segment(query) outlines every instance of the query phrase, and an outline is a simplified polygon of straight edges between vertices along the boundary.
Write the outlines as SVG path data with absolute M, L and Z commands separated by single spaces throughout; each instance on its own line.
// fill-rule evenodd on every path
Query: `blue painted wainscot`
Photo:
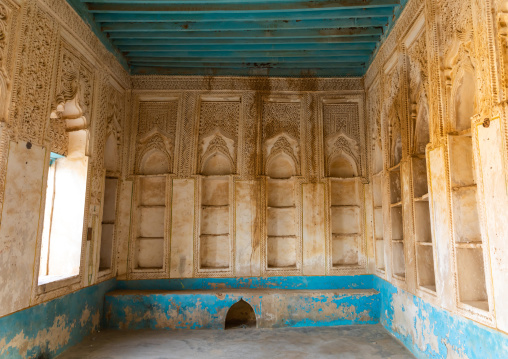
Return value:
M 508 359 L 508 335 L 502 333 L 470 320 L 436 307 L 413 295 L 394 286 L 381 278 L 375 277 L 375 288 L 381 293 L 381 312 L 380 323 L 399 340 L 418 358 L 483 359 Z
M 373 324 L 379 321 L 380 310 L 379 292 L 373 289 L 373 276 L 337 277 L 324 277 L 272 277 L 250 278 L 204 279 L 120 281 L 117 286 L 118 290 L 108 293 L 105 300 L 105 323 L 107 328 L 125 329 L 223 329 L 228 309 L 241 299 L 250 304 L 256 314 L 258 327 L 263 328 L 365 324 Z
M 115 287 L 115 278 L 96 285 L 88 287 L 67 295 L 23 310 L 4 317 L 0 318 L 0 358 L 51 358 L 82 341 L 84 337 L 100 329 L 103 310 L 104 294 Z
M 363 324 L 380 323 L 419 358 L 488 359 L 508 359 L 508 335 L 435 307 L 373 275 L 357 276 L 315 277 L 215 278 L 120 281 L 111 280 L 1 318 L 0 323 L 0 358 L 36 358 L 42 355 L 51 358 L 81 341 L 85 336 L 102 327 L 121 328 L 223 328 L 225 314 L 230 306 L 242 298 L 254 308 L 260 327 L 313 326 Z M 266 313 L 274 314 L 271 318 Z

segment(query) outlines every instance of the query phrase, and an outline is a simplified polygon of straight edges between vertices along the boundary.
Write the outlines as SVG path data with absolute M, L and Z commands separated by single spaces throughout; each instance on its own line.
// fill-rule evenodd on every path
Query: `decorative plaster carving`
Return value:
M 18 5 L 13 2 L 6 0 L 0 2 L 0 122 L 4 122 L 7 121 L 7 112 L 11 88 L 12 54 L 14 40 L 15 30 L 18 14 Z
M 13 92 L 13 98 L 10 111 L 13 125 L 17 128 L 17 135 L 19 139 L 42 145 L 45 127 L 49 112 L 49 96 L 51 92 L 52 80 L 58 33 L 58 26 L 48 14 L 33 4 L 29 2 L 21 32 L 24 34 L 23 44 L 19 55 L 17 72 L 18 76 L 15 81 Z
M 195 114 L 196 108 L 195 108 L 198 98 L 198 94 L 191 92 L 184 92 L 183 109 L 183 115 L 181 131 L 184 141 L 181 141 L 180 146 L 178 160 L 178 175 L 184 177 L 189 177 L 192 173 L 192 164 L 196 162 L 192 161 L 195 157 L 194 154 L 195 142 L 193 142 L 194 138 Z
M 272 92 L 293 91 L 297 89 L 300 91 L 348 91 L 363 92 L 363 82 L 361 78 L 311 79 L 301 79 L 254 77 L 213 77 L 185 76 L 166 76 L 150 75 L 148 76 L 136 75 L 131 77 L 132 81 L 132 86 L 134 90 L 184 90 L 221 91 L 259 91 Z
M 408 89 L 409 105 L 409 145 L 411 153 L 415 153 L 424 154 L 426 145 L 430 141 L 428 116 L 429 118 L 428 101 L 428 62 L 427 60 L 428 56 L 425 33 L 423 33 L 415 40 L 407 50 L 408 60 L 408 67 L 409 85 Z
M 144 156 L 151 151 L 156 150 L 164 154 L 170 166 L 173 162 L 178 111 L 178 102 L 175 100 L 166 102 L 152 101 L 141 101 L 139 104 L 136 153 L 136 173 L 142 173 L 141 168 Z M 172 167 L 168 169 L 172 172 Z
M 206 137 L 202 138 L 200 145 L 200 154 L 199 158 L 200 164 L 198 167 L 200 173 L 204 173 L 204 168 L 208 160 L 212 157 L 218 154 L 222 154 L 228 160 L 230 168 L 230 173 L 234 173 L 235 163 L 234 157 L 235 151 L 235 144 L 234 140 L 228 138 L 217 128 L 215 132 L 211 133 Z
M 198 142 L 199 146 L 198 167 L 198 172 L 201 172 L 206 160 L 216 152 L 222 153 L 231 162 L 231 173 L 236 173 L 237 158 L 236 151 L 238 140 L 238 135 L 241 112 L 241 101 L 202 101 L 200 103 L 200 110 L 199 137 Z
M 123 106 L 124 106 L 122 93 L 114 88 L 113 86 L 110 86 L 108 90 L 108 102 L 106 124 L 107 122 L 105 139 L 107 140 L 105 146 L 107 146 L 107 141 L 112 140 L 116 149 L 115 153 L 114 164 L 112 163 L 105 166 L 106 170 L 111 171 L 116 175 L 120 173 L 122 166 L 122 156 L 123 146 L 122 140 L 123 136 L 124 110 Z M 108 155 L 105 147 L 104 158 Z M 113 168 L 108 168 L 109 165 Z
M 320 180 L 318 173 L 325 173 L 331 157 L 339 153 L 347 153 L 356 163 L 359 175 L 367 174 L 363 117 L 363 103 L 320 103 L 321 96 L 363 98 L 365 80 L 372 148 L 380 148 L 380 141 L 384 142 L 386 168 L 393 164 L 394 151 L 404 144 L 412 154 L 423 154 L 425 139 L 425 117 L 430 123 L 430 148 L 443 144 L 454 119 L 453 97 L 466 71 L 472 72 L 475 80 L 476 103 L 474 124 L 491 115 L 496 99 L 497 65 L 501 70 L 501 99 L 506 100 L 508 57 L 507 23 L 508 6 L 505 1 L 496 1 L 498 13 L 493 15 L 490 10 L 491 1 L 409 0 L 400 18 L 378 51 L 364 79 L 307 79 L 137 76 L 130 77 L 66 2 L 55 0 L 30 0 L 23 6 L 24 16 L 21 28 L 16 31 L 18 6 L 6 0 L 0 0 L 0 99 L 2 104 L 8 103 L 12 86 L 12 99 L 9 109 L 0 107 L 0 121 L 7 121 L 0 138 L 0 211 L 7 161 L 6 154 L 10 139 L 30 141 L 42 145 L 50 139 L 52 151 L 64 154 L 67 148 L 67 128 L 57 108 L 68 101 L 75 101 L 91 132 L 90 205 L 101 204 L 106 140 L 112 136 L 119 150 L 118 168 L 122 168 L 122 157 L 128 161 L 130 173 L 138 172 L 143 155 L 153 150 L 162 152 L 168 159 L 171 171 L 184 178 L 199 172 L 206 159 L 215 152 L 225 155 L 242 179 L 251 179 L 266 172 L 267 165 L 277 154 L 285 154 L 295 163 L 295 174 L 304 176 L 294 181 L 295 185 Z M 133 101 L 140 109 L 129 119 L 140 122 L 133 133 L 126 134 L 126 117 L 130 101 L 123 92 L 111 85 L 111 76 L 121 87 L 158 93 L 162 90 L 173 91 L 184 100 Z M 423 13 L 425 17 L 425 30 L 406 48 L 399 41 Z M 240 101 L 202 100 L 213 92 L 216 98 L 226 98 L 233 90 Z M 121 139 L 131 135 L 132 156 L 127 156 Z M 74 49 L 74 44 L 61 45 L 62 31 L 66 39 L 74 36 L 81 50 Z M 149 274 L 140 274 L 140 278 L 167 277 L 167 271 Z M 12 50 L 19 43 L 15 75 L 11 78 L 14 63 Z M 301 255 L 296 269 L 279 272 L 286 274 L 301 273 Z M 298 221 L 301 215 L 301 199 L 296 197 L 295 204 Z M 472 313 L 473 317 L 489 323 L 489 316 Z M 492 34 L 494 28 L 499 44 L 496 52 Z M 262 207 L 266 205 L 266 182 L 262 194 Z M 394 66 L 385 72 L 386 66 L 394 57 Z M 262 255 L 263 267 L 266 274 L 266 259 Z M 416 259 L 408 254 L 407 263 Z M 48 119 L 53 109 L 56 118 Z M 179 110 L 182 114 L 182 122 L 178 123 Z M 64 293 L 73 289 L 67 288 L 57 292 Z M 301 251 L 301 234 L 297 234 L 299 243 Z M 81 54 L 83 47 L 89 54 Z M 316 119 L 322 115 L 322 123 Z
M 239 144 L 241 151 L 239 159 L 242 163 L 240 174 L 243 178 L 251 178 L 257 174 L 257 149 L 258 127 L 258 111 L 259 95 L 253 92 L 249 91 L 243 93 L 242 99 L 243 109 L 241 130 L 239 134 Z
M 292 162 L 294 166 L 294 173 L 296 174 L 298 170 L 300 163 L 298 159 L 299 147 L 298 142 L 287 133 L 281 133 L 269 139 L 265 142 L 266 164 L 266 168 L 269 168 L 272 160 L 280 154 L 284 154 L 291 158 Z
M 330 160 L 335 156 L 343 152 L 348 154 L 353 160 L 357 176 L 363 173 L 360 152 L 360 121 L 357 103 L 335 103 L 333 104 L 325 104 L 323 109 L 324 113 L 323 118 L 325 149 L 325 167 L 327 170 L 327 177 L 329 174 Z
M 58 0 L 29 0 L 39 4 L 47 9 L 47 11 L 52 13 L 55 19 L 61 20 L 61 25 L 70 31 L 78 41 L 89 48 L 91 54 L 96 57 L 101 64 L 104 64 L 104 69 L 108 71 L 121 85 L 124 89 L 130 87 L 130 80 L 128 72 L 120 64 L 114 55 L 108 51 L 86 23 L 81 18 L 72 8 L 67 2 Z
M 263 123 L 262 141 L 264 149 L 264 165 L 265 171 L 267 161 L 273 146 L 281 133 L 286 133 L 287 143 L 299 144 L 301 136 L 300 130 L 301 116 L 301 102 L 275 102 L 264 101 L 262 109 L 262 119 Z M 300 165 L 300 146 L 294 147 L 289 146 L 287 151 L 293 155 L 296 174 L 299 175 L 301 170 Z M 283 146 L 282 141 L 279 145 Z M 293 148 L 289 151 L 289 147 Z
M 498 3 L 498 10 L 496 22 L 497 26 L 497 39 L 499 44 L 498 48 L 498 52 L 500 60 L 501 72 L 501 79 L 502 99 L 507 101 L 508 81 L 508 1 L 504 0 L 500 0 Z
M 429 151 L 444 146 L 449 147 L 448 133 L 467 135 L 473 118 L 473 124 L 480 125 L 482 118 L 489 118 L 495 115 L 494 104 L 506 97 L 506 56 L 508 44 L 506 33 L 506 15 L 508 7 L 506 0 L 489 1 L 473 0 L 464 1 L 448 0 L 414 1 L 410 0 L 373 60 L 365 77 L 369 123 L 372 134 L 372 148 L 375 152 L 377 138 L 382 137 L 386 168 L 396 164 L 393 158 L 398 147 L 407 148 L 398 157 L 402 158 L 401 173 L 404 177 L 410 175 L 408 163 Z M 447 290 L 447 295 L 456 296 L 453 310 L 486 324 L 492 324 L 493 313 L 473 310 L 459 301 L 459 288 L 455 277 L 453 290 Z M 409 211 L 404 218 L 404 241 L 406 268 L 416 262 L 416 255 L 412 249 L 413 224 L 406 219 L 415 217 Z M 448 203 L 447 218 L 449 222 L 450 246 L 455 248 L 453 228 L 454 224 L 452 190 L 448 182 L 444 192 L 432 196 L 445 196 Z M 439 258 L 452 268 L 449 280 L 458 272 L 456 253 L 451 248 L 450 258 Z M 392 280 L 410 292 L 417 277 L 406 271 L 406 282 Z M 384 172 L 384 202 L 390 196 L 388 172 Z M 414 195 L 411 182 L 405 189 L 406 200 L 411 200 Z M 385 208 L 384 225 L 389 238 L 390 216 Z M 449 179 L 452 174 L 449 162 L 441 175 Z M 484 226 L 482 198 L 479 191 L 480 220 Z M 456 123 L 460 113 L 467 113 L 460 126 Z M 462 99 L 468 109 L 461 108 L 456 99 Z M 488 267 L 486 270 L 488 292 L 490 284 Z M 437 302 L 435 296 L 429 295 L 425 298 Z M 489 263 L 488 254 L 484 253 L 484 262 Z M 385 246 L 388 258 L 392 248 Z M 493 34 L 497 34 L 497 49 Z M 393 271 L 387 263 L 387 273 Z M 438 174 L 428 173 L 429 179 Z M 422 23 L 421 16 L 424 22 L 420 30 L 416 31 Z M 402 207 L 411 208 L 402 202 Z M 478 150 L 473 149 L 475 158 Z M 398 54 L 405 54 L 401 59 Z

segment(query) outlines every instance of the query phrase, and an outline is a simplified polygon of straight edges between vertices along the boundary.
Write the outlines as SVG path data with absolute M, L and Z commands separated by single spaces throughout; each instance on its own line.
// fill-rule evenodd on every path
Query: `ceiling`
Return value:
M 407 0 L 67 0 L 105 44 L 133 74 L 243 76 L 247 75 L 336 77 L 341 76 L 363 76 L 373 56 L 403 8 Z

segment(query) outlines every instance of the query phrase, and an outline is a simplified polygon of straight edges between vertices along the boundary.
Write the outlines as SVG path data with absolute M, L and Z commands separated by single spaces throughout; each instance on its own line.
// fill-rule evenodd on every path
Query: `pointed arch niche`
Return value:
M 132 270 L 136 276 L 145 273 L 165 273 L 168 269 L 169 265 L 167 261 L 169 245 L 170 221 L 170 205 L 171 183 L 170 176 L 172 168 L 172 144 L 165 134 L 161 132 L 156 127 L 138 139 L 138 145 L 136 171 L 137 172 L 134 191 L 136 207 L 132 224 L 131 256 Z
M 217 128 L 202 137 L 200 143 L 199 171 L 200 177 L 199 185 L 200 201 L 200 206 L 198 250 L 198 273 L 205 275 L 212 273 L 228 274 L 232 269 L 232 250 L 233 216 L 232 204 L 233 198 L 233 175 L 235 171 L 235 162 L 234 158 L 235 148 L 235 141 L 227 137 L 220 129 Z
M 389 98 L 385 100 L 381 116 L 384 135 L 384 143 L 387 171 L 385 179 L 388 181 L 389 193 L 388 213 L 389 233 L 391 237 L 389 244 L 391 251 L 391 260 L 392 276 L 398 280 L 405 281 L 406 277 L 406 254 L 407 250 L 404 235 L 404 215 L 402 205 L 403 200 L 402 196 L 401 161 L 403 156 L 402 139 L 402 128 L 405 123 L 403 113 L 403 100 L 402 83 L 404 77 L 403 55 L 399 53 L 395 53 L 388 61 L 385 67 L 383 77 L 387 86 L 383 86 L 383 90 L 389 91 Z
M 248 328 L 256 328 L 257 324 L 255 312 L 251 305 L 246 302 L 242 299 L 231 306 L 228 310 L 225 321 L 225 329 Z
M 265 148 L 266 159 L 265 163 L 266 219 L 266 250 L 265 257 L 267 271 L 277 271 L 296 270 L 299 266 L 300 247 L 299 219 L 297 204 L 299 200 L 297 192 L 298 184 L 299 162 L 297 156 L 298 150 L 298 142 L 287 133 L 281 133 L 265 141 Z
M 411 137 L 412 143 L 410 147 L 412 199 L 414 224 L 417 279 L 417 285 L 420 290 L 426 291 L 435 294 L 436 290 L 436 284 L 434 254 L 434 246 L 432 234 L 431 221 L 427 167 L 427 158 L 425 150 L 426 145 L 425 141 L 429 141 L 429 128 L 428 109 L 426 96 L 420 96 L 418 102 L 414 104 L 415 112 L 411 113 L 413 133 Z
M 448 134 L 448 152 L 452 205 L 453 240 L 458 298 L 457 297 L 458 307 L 467 312 L 489 312 L 491 308 L 489 301 L 489 295 L 486 277 L 484 255 L 484 242 L 478 208 L 476 171 L 474 162 L 471 124 L 476 111 L 476 98 L 477 90 L 474 66 L 468 54 L 451 58 L 462 58 L 459 63 L 452 63 L 448 69 L 449 79 L 448 92 L 449 96 L 451 125 L 453 131 Z M 461 47 L 458 47 L 457 53 L 462 53 Z
M 427 88 L 428 59 L 427 40 L 425 32 L 425 19 L 422 13 L 404 40 L 405 47 L 407 76 L 409 85 L 407 94 L 409 119 L 408 127 L 409 136 L 408 140 L 411 188 L 409 192 L 411 197 L 412 212 L 407 211 L 408 207 L 404 207 L 404 215 L 412 221 L 414 237 L 414 250 L 416 258 L 416 284 L 418 292 L 424 295 L 429 294 L 435 297 L 436 291 L 436 286 L 434 252 L 434 245 L 432 235 L 427 168 L 426 147 L 430 141 L 430 129 Z
M 105 177 L 101 227 L 101 239 L 100 243 L 98 276 L 101 277 L 110 274 L 113 268 L 116 231 L 116 213 L 118 197 L 119 180 L 121 161 L 121 136 L 122 130 L 118 116 L 119 111 L 111 99 L 108 102 L 108 112 L 106 138 L 104 149 L 104 159 Z
M 329 206 L 329 229 L 330 266 L 331 270 L 341 270 L 354 268 L 360 265 L 359 257 L 362 240 L 362 231 L 363 225 L 361 217 L 362 209 L 362 196 L 363 187 L 360 182 L 359 171 L 359 158 L 360 152 L 358 143 L 343 132 L 337 132 L 326 136 L 325 141 L 325 152 L 326 156 L 325 169 L 328 178 L 329 196 L 328 200 Z

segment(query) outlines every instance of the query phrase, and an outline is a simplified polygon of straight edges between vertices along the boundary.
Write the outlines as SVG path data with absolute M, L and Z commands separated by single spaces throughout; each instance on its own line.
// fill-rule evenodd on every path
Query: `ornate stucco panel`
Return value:
M 136 117 L 138 118 L 136 137 L 135 169 L 136 173 L 142 173 L 144 157 L 152 151 L 160 151 L 165 157 L 169 165 L 168 171 L 172 171 L 172 166 L 174 162 L 174 153 L 178 113 L 178 100 L 172 100 L 170 101 L 140 101 L 138 105 L 138 113 Z
M 264 150 L 263 157 L 263 173 L 265 173 L 269 154 L 268 149 L 268 144 L 275 143 L 278 138 L 281 148 L 287 148 L 287 151 L 293 152 L 293 158 L 298 161 L 294 162 L 296 174 L 299 175 L 301 170 L 301 148 L 300 144 L 301 134 L 301 101 L 292 101 L 288 99 L 278 98 L 276 99 L 264 99 L 262 106 L 262 142 Z M 291 143 L 299 145 L 296 146 L 286 145 Z M 281 134 L 287 134 L 283 136 L 285 140 L 281 139 Z
M 360 175 L 364 174 L 364 170 L 361 156 L 362 150 L 360 130 L 359 106 L 357 102 L 350 103 L 345 102 L 341 103 L 333 103 L 333 100 L 325 100 L 323 108 L 323 123 L 325 163 L 326 175 L 327 177 L 329 174 L 330 160 L 336 155 L 343 152 L 348 154 L 353 161 L 356 168 L 356 175 Z
M 220 153 L 226 156 L 231 165 L 231 173 L 237 173 L 237 150 L 239 134 L 239 125 L 241 118 L 241 102 L 239 97 L 235 101 L 231 101 L 225 98 L 223 101 L 209 100 L 205 97 L 200 100 L 200 114 L 198 148 L 198 158 L 197 173 L 201 173 L 206 160 L 215 153 Z

